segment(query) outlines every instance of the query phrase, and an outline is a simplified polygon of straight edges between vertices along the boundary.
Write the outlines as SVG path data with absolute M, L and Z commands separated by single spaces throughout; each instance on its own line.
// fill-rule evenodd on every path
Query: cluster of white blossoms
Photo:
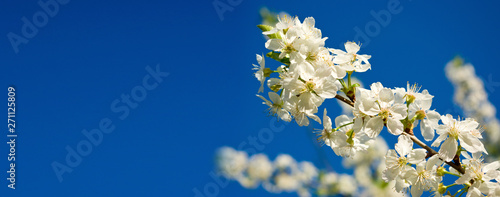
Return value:
M 346 84 L 337 80 L 344 78 L 348 72 L 363 72 L 371 68 L 368 60 L 370 56 L 357 54 L 360 48 L 355 42 L 349 42 L 345 44 L 346 51 L 323 47 L 327 38 L 323 38 L 319 29 L 315 28 L 315 20 L 311 17 L 307 18 L 301 23 L 297 17 L 283 16 L 274 27 L 262 25 L 259 26 L 270 39 L 265 44 L 266 48 L 272 51 L 266 55 L 285 64 L 274 70 L 266 68 L 264 59 L 261 55 L 257 55 L 257 61 L 260 66 L 255 65 L 255 75 L 260 82 L 261 86 L 258 92 L 263 92 L 265 82 L 272 91 L 268 93 L 269 100 L 259 95 L 270 108 L 270 113 L 279 117 L 285 121 L 291 121 L 293 117 L 297 123 L 302 126 L 309 126 L 309 118 L 321 123 L 320 119 L 316 114 L 320 105 L 327 99 L 334 98 L 339 90 L 343 88 L 349 88 Z M 279 78 L 273 78 L 267 79 L 273 73 L 277 73 Z
M 274 161 L 270 161 L 266 155 L 262 154 L 255 154 L 249 158 L 246 152 L 235 150 L 229 147 L 222 147 L 217 151 L 216 160 L 218 171 L 223 175 L 229 179 L 238 181 L 243 187 L 251 189 L 257 188 L 260 185 L 268 191 L 273 193 L 288 192 L 295 192 L 300 196 L 330 196 L 340 194 L 346 196 L 375 197 L 398 197 L 402 195 L 393 189 L 395 185 L 395 180 L 385 184 L 381 177 L 385 168 L 385 163 L 382 162 L 384 156 L 388 149 L 386 142 L 381 137 L 371 141 L 368 149 L 350 158 L 343 158 L 345 168 L 354 168 L 354 177 L 346 174 L 339 174 L 330 170 L 316 169 L 310 162 L 303 162 L 297 163 L 290 155 L 282 154 L 277 157 Z
M 262 154 L 255 154 L 249 157 L 246 152 L 236 150 L 229 147 L 221 147 L 216 154 L 217 167 L 220 173 L 229 179 L 236 180 L 245 188 L 255 188 L 260 185 L 268 191 L 273 193 L 288 192 L 296 192 L 299 196 L 304 197 L 311 196 L 312 194 L 319 195 L 341 194 L 348 195 L 352 195 L 357 189 L 356 182 L 352 176 L 333 172 L 320 171 L 310 162 L 304 161 L 298 162 L 288 154 L 281 154 L 276 157 L 274 161 L 270 161 L 266 155 Z
M 472 117 L 484 126 L 484 130 L 488 137 L 488 142 L 494 147 L 498 147 L 497 143 L 500 141 L 500 122 L 496 117 L 496 109 L 492 103 L 488 99 L 488 97 L 483 80 L 477 76 L 473 65 L 468 63 L 466 65 L 461 58 L 458 57 L 447 63 L 445 69 L 447 77 L 454 86 L 455 90 L 454 96 L 454 100 L 462 109 L 468 117 Z M 492 89 L 495 84 L 488 84 Z M 488 83 L 497 83 L 490 80 Z
M 310 17 L 301 22 L 297 17 L 278 17 L 278 23 L 274 26 L 260 25 L 258 26 L 268 38 L 265 47 L 271 51 L 266 56 L 282 64 L 274 70 L 265 66 L 265 57 L 257 55 L 259 66 L 255 65 L 255 76 L 262 83 L 258 93 L 262 93 L 267 82 L 269 100 L 262 96 L 258 95 L 269 108 L 270 114 L 277 116 L 282 120 L 291 122 L 293 118 L 301 127 L 309 125 L 309 118 L 321 123 L 321 119 L 316 115 L 325 100 L 335 98 L 353 107 L 352 116 L 341 115 L 335 118 L 335 126 L 324 108 L 323 113 L 323 128 L 318 133 L 321 142 L 331 147 L 336 154 L 345 157 L 352 157 L 367 150 L 385 127 L 390 134 L 399 136 L 394 150 L 388 150 L 385 157 L 386 168 L 383 173 L 384 182 L 395 181 L 395 190 L 399 192 L 409 192 L 414 196 L 419 196 L 425 191 L 433 192 L 438 196 L 445 195 L 449 186 L 444 186 L 442 182 L 444 174 L 451 173 L 441 167 L 446 164 L 456 171 L 459 177 L 455 184 L 463 186 L 462 192 L 467 192 L 467 196 L 500 196 L 498 169 L 496 164 L 484 164 L 483 160 L 478 160 L 476 164 L 466 163 L 466 154 L 479 155 L 487 153 L 482 142 L 482 128 L 476 120 L 455 118 L 450 114 L 442 115 L 431 109 L 433 96 L 426 90 L 420 91 L 420 87 L 408 84 L 406 88 L 386 88 L 379 82 L 372 84 L 368 90 L 352 83 L 351 75 L 357 72 L 364 72 L 370 69 L 369 55 L 359 55 L 360 46 L 353 42 L 345 42 L 345 51 L 324 47 L 326 38 L 322 38 L 321 31 L 315 27 L 315 20 Z M 420 128 L 420 135 L 434 147 L 439 147 L 438 153 L 414 135 L 414 128 Z M 487 176 L 480 175 L 484 169 L 480 166 L 488 166 Z M 413 143 L 420 145 L 421 149 L 413 149 Z M 276 74 L 276 79 L 270 76 Z M 343 92 L 343 96 L 338 92 Z

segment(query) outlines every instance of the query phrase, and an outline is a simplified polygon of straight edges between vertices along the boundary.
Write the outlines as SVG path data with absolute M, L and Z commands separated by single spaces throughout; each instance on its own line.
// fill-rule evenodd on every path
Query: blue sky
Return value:
M 494 82 L 500 81 L 496 58 L 498 54 L 500 17 L 496 0 L 478 3 L 449 1 L 432 2 L 415 0 L 355 2 L 337 1 L 314 2 L 294 1 L 254 1 L 242 0 L 240 4 L 219 0 L 232 8 L 222 14 L 222 21 L 211 1 L 163 1 L 131 2 L 59 0 L 57 13 L 52 6 L 52 17 L 35 1 L 3 1 L 0 6 L 1 17 L 0 62 L 3 69 L 0 80 L 6 95 L 9 84 L 16 86 L 17 128 L 17 188 L 14 192 L 7 188 L 6 173 L 0 173 L 0 193 L 5 196 L 194 196 L 193 188 L 200 189 L 214 180 L 209 175 L 213 168 L 213 154 L 218 147 L 226 145 L 236 147 L 269 126 L 270 118 L 263 112 L 266 108 L 255 95 L 259 85 L 252 75 L 252 64 L 256 63 L 255 54 L 265 53 L 264 40 L 256 26 L 260 21 L 258 10 L 264 6 L 276 11 L 286 11 L 303 19 L 312 15 L 316 20 L 316 25 L 328 39 L 325 45 L 337 48 L 349 39 L 364 42 L 361 54 L 371 54 L 372 71 L 356 75 L 367 85 L 379 81 L 387 87 L 401 87 L 416 82 L 435 96 L 433 107 L 442 113 L 458 114 L 452 102 L 453 88 L 444 75 L 444 65 L 456 55 L 461 55 L 476 66 L 477 74 L 486 79 L 491 76 Z M 306 128 L 300 128 L 294 123 L 286 126 L 283 132 L 275 133 L 273 140 L 260 150 L 273 158 L 280 153 L 292 154 L 298 161 L 307 160 L 324 167 L 315 151 L 314 141 Z M 99 128 L 103 119 L 110 120 L 115 128 L 111 133 L 104 134 L 101 143 L 93 148 L 70 173 L 64 173 L 61 183 L 52 169 L 52 162 L 65 163 L 67 145 L 74 149 L 86 138 L 82 131 Z M 218 191 L 218 196 L 277 196 L 260 189 L 246 190 L 234 182 Z M 388 10 L 388 2 L 399 3 L 400 12 L 391 14 L 391 21 L 382 26 L 371 13 Z M 23 17 L 32 22 L 34 15 L 38 21 L 37 33 L 26 30 L 29 36 L 23 35 Z M 327 147 L 323 147 L 329 160 L 338 171 L 342 172 L 339 158 Z M 0 169 L 8 171 L 7 148 L 5 144 L 0 147 Z M 488 91 L 492 103 L 499 107 L 500 87 L 493 87 L 493 91 Z M 355 40 L 357 27 L 366 33 L 366 25 L 371 26 L 368 40 Z M 27 39 L 17 45 L 17 52 L 8 38 L 10 32 Z M 333 100 L 326 104 L 332 117 L 341 111 Z M 129 105 L 121 98 L 133 93 L 139 98 Z M 166 73 L 160 79 L 152 77 L 151 72 Z M 157 84 L 156 88 L 145 88 L 144 77 L 148 85 Z M 395 136 L 386 135 L 388 142 L 395 142 Z M 7 142 L 5 129 L 0 139 Z

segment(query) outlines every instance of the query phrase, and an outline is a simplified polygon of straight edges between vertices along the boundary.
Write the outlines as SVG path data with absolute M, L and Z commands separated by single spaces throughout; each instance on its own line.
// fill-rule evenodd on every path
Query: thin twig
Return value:
M 403 134 L 409 136 L 412 141 L 421 147 L 427 150 L 429 157 L 439 153 L 430 147 L 420 140 L 415 136 L 406 132 L 403 132 Z M 459 173 L 464 174 L 465 174 L 465 171 L 460 164 L 458 164 L 451 162 L 446 162 L 445 160 L 445 163 L 457 170 Z M 337 99 L 351 106 L 352 107 L 354 107 L 354 103 L 348 99 L 345 98 L 337 94 L 335 97 Z
M 403 134 L 409 136 L 412 141 L 421 147 L 427 150 L 430 157 L 434 155 L 439 153 L 437 152 L 420 140 L 417 137 L 413 135 L 411 135 L 405 132 L 403 132 Z M 446 162 L 445 160 L 445 163 L 452 167 L 462 174 L 465 174 L 465 170 L 463 169 L 461 165 L 458 165 L 452 162 Z
M 337 99 L 351 106 L 352 107 L 354 107 L 354 103 L 348 99 L 341 96 L 337 94 L 335 97 Z

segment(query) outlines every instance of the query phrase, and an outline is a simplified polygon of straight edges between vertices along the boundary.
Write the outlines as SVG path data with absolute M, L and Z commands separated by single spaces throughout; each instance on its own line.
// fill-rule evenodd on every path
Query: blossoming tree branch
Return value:
M 365 72 L 371 69 L 370 55 L 358 54 L 360 47 L 356 42 L 345 42 L 345 50 L 324 47 L 326 38 L 322 36 L 321 30 L 315 27 L 315 20 L 311 16 L 301 22 L 297 17 L 282 16 L 278 18 L 278 22 L 275 26 L 263 25 L 258 26 L 268 38 L 265 47 L 270 51 L 263 55 L 257 55 L 258 66 L 254 64 L 255 76 L 260 82 L 258 93 L 263 93 L 265 84 L 270 90 L 266 97 L 258 95 L 269 108 L 269 113 L 287 122 L 294 120 L 299 126 L 308 126 L 312 120 L 323 124 L 323 129 L 318 131 L 319 140 L 333 149 L 336 154 L 343 157 L 352 157 L 367 150 L 384 128 L 393 135 L 398 136 L 398 141 L 392 149 L 388 150 L 385 156 L 385 169 L 382 174 L 382 179 L 387 182 L 395 181 L 394 189 L 398 192 L 410 192 L 412 196 L 421 196 L 424 191 L 431 191 L 437 196 L 457 196 L 465 193 L 469 196 L 500 196 L 499 174 L 500 162 L 483 163 L 483 154 L 488 154 L 481 140 L 483 129 L 476 120 L 470 118 L 462 119 L 449 114 L 441 115 L 431 108 L 433 96 L 426 90 L 422 90 L 416 85 L 408 84 L 406 88 L 386 88 L 379 82 L 371 84 L 369 89 L 360 88 L 358 83 L 353 83 L 352 76 L 356 73 Z M 324 108 L 322 120 L 317 114 L 322 104 L 326 99 L 336 99 L 352 106 L 352 116 L 342 115 L 335 118 L 334 124 Z M 283 64 L 275 69 L 268 68 L 264 65 L 266 57 Z M 456 176 L 455 183 L 446 186 L 442 183 L 444 176 Z M 452 195 L 447 189 L 454 186 L 462 188 Z M 414 143 L 421 148 L 413 148 Z

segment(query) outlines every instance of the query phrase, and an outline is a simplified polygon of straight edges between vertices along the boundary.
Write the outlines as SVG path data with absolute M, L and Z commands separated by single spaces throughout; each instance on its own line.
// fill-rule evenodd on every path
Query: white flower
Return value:
M 265 35 L 267 35 L 276 33 L 276 32 L 288 29 L 300 24 L 300 22 L 298 18 L 296 17 L 292 17 L 288 15 L 283 15 L 279 17 L 278 18 L 278 22 L 272 30 L 265 32 L 262 33 Z
M 360 128 L 355 130 L 356 123 L 360 123 L 361 119 L 354 120 L 345 115 L 341 115 L 335 119 L 336 127 L 339 129 L 333 133 L 333 141 L 334 146 L 331 146 L 335 153 L 340 156 L 345 157 L 350 157 L 354 155 L 358 152 L 367 150 L 368 146 L 367 144 L 371 139 L 365 135 L 364 131 Z
M 264 72 L 265 66 L 265 60 L 262 56 L 257 54 L 256 57 L 257 60 L 260 66 L 260 67 L 254 64 L 253 63 L 254 68 L 251 70 L 257 70 L 254 74 L 256 78 L 260 81 L 261 85 L 258 91 L 258 93 L 263 92 L 264 87 L 264 83 L 266 79 Z
M 364 72 L 371 68 L 371 64 L 367 61 L 372 57 L 369 55 L 359 55 L 356 53 L 360 50 L 360 46 L 353 42 L 346 42 L 345 44 L 345 48 L 347 52 L 347 53 L 341 50 L 333 49 L 331 49 L 331 52 L 337 55 L 334 60 L 335 63 L 338 64 L 348 71 L 363 72 Z
M 294 167 L 296 166 L 296 162 L 294 158 L 287 154 L 281 154 L 277 156 L 274 161 L 274 165 L 277 166 L 275 167 L 281 169 L 289 167 Z
M 426 96 L 428 95 L 430 96 L 425 89 L 421 94 L 423 96 L 416 96 L 416 100 L 410 104 L 409 109 L 409 119 L 416 118 L 415 126 L 418 124 L 418 120 L 420 120 L 420 129 L 421 133 L 425 140 L 429 141 L 433 139 L 435 134 L 435 128 L 438 127 L 438 123 L 440 119 L 440 114 L 434 110 L 430 110 L 431 105 L 432 101 L 432 96 L 430 99 Z M 426 99 L 420 99 L 424 97 Z
M 308 17 L 304 19 L 303 23 L 299 26 L 302 32 L 301 31 L 300 37 L 303 39 L 321 39 L 321 30 L 315 28 L 315 19 L 312 17 Z
M 277 72 L 279 73 L 279 78 L 270 78 L 267 82 L 268 87 L 272 90 L 276 92 L 283 89 L 285 79 L 290 78 L 292 78 L 287 80 L 292 80 L 294 77 L 294 75 L 287 70 L 289 69 L 285 66 L 283 65 L 279 67 L 278 67 L 276 71 Z M 284 95 L 286 94 L 288 93 L 284 93 Z
M 278 32 L 280 35 L 281 39 L 276 38 L 274 39 L 270 39 L 265 43 L 265 47 L 270 50 L 271 50 L 282 53 L 279 56 L 280 60 L 286 57 L 286 55 L 290 55 L 290 59 L 293 59 L 297 52 L 299 46 L 296 41 L 297 39 L 298 41 L 299 32 L 300 34 L 299 29 L 295 28 L 290 28 L 285 35 L 282 31 Z
M 372 138 L 377 137 L 383 128 L 385 123 L 387 126 L 388 130 L 391 134 L 396 135 L 400 135 L 403 131 L 403 125 L 400 120 L 404 119 L 407 115 L 406 106 L 402 104 L 394 104 L 394 94 L 392 90 L 387 88 L 383 88 L 379 93 L 378 97 L 376 101 L 369 99 L 358 99 L 362 102 L 363 108 L 360 109 L 363 113 L 370 116 L 375 116 L 368 120 L 365 126 L 365 131 L 368 136 Z
M 353 156 L 349 158 L 346 158 L 343 162 L 345 166 L 353 166 L 368 165 L 372 165 L 377 164 L 377 161 L 383 158 L 387 152 L 388 148 L 387 144 L 383 138 L 376 138 L 372 140 L 371 140 L 365 143 L 369 146 L 368 147 L 366 151 L 359 152 Z M 383 164 L 379 166 L 382 166 L 386 164 L 382 163 L 380 163 Z M 381 171 L 384 169 L 380 170 Z
M 328 173 L 324 174 L 320 180 L 320 184 L 325 185 L 332 185 L 336 183 L 337 183 L 338 179 L 338 175 L 336 173 L 332 172 L 326 172 Z
M 408 82 L 406 90 L 401 88 L 403 97 L 407 103 L 412 103 L 416 101 L 423 101 L 425 104 L 426 102 L 425 107 L 427 107 L 427 104 L 430 108 L 430 104 L 432 103 L 432 100 L 433 96 L 429 94 L 427 90 L 423 90 L 422 93 L 419 92 L 421 87 L 416 84 L 410 85 Z
M 410 186 L 409 182 L 408 182 L 401 176 L 397 176 L 395 180 L 395 184 L 394 188 L 397 192 L 402 193 L 400 192 L 405 192 Z M 406 174 L 406 171 L 402 174 L 402 175 Z
M 318 170 L 311 162 L 303 161 L 301 162 L 300 162 L 298 167 L 299 167 L 300 172 L 297 175 L 298 179 L 300 180 L 304 183 L 309 183 L 313 181 L 318 175 Z
M 325 144 L 331 147 L 337 146 L 334 143 L 335 139 L 335 135 L 334 137 L 335 132 L 333 131 L 331 118 L 327 116 L 327 110 L 325 107 L 323 115 L 323 129 L 318 132 L 318 135 L 321 136 L 317 139 L 321 142 L 319 143 Z
M 248 156 L 246 152 L 239 151 L 232 149 L 234 148 L 226 147 L 222 147 L 217 151 L 216 158 L 218 168 L 222 173 L 222 174 L 228 178 L 236 178 L 240 176 L 241 176 L 241 174 L 245 169 L 247 164 Z
M 408 163 L 412 164 L 416 164 L 424 160 L 426 155 L 426 150 L 421 148 L 411 150 L 413 146 L 413 141 L 409 137 L 405 135 L 399 135 L 398 142 L 395 146 L 395 150 L 389 150 L 386 155 L 385 160 L 386 158 L 386 168 L 383 173 L 383 177 L 384 181 L 388 182 L 393 180 L 403 172 L 409 169 Z
M 357 186 L 357 184 L 354 178 L 353 177 L 348 175 L 343 174 L 341 175 L 340 176 L 338 182 L 339 186 L 338 184 L 339 193 L 345 195 L 352 195 L 356 192 Z
M 298 179 L 292 175 L 291 175 L 284 173 L 280 173 L 282 174 L 277 175 L 274 179 L 277 188 L 288 192 L 294 191 L 298 189 L 300 185 L 300 183 Z
M 412 195 L 412 197 L 419 197 L 425 191 L 431 190 L 431 188 L 437 190 L 438 185 L 441 181 L 442 177 L 436 175 L 436 166 L 441 162 L 436 154 L 427 160 L 427 162 L 423 161 L 417 164 L 416 169 L 412 168 L 408 169 L 403 176 L 406 181 L 408 181 L 411 186 L 410 192 Z
M 320 123 L 321 123 L 321 121 L 319 117 L 314 114 L 317 112 L 317 108 L 310 109 L 306 109 L 299 107 L 299 101 L 298 97 L 294 96 L 293 96 L 289 99 L 288 99 L 284 106 L 286 110 L 290 112 L 299 126 L 308 126 L 309 124 L 309 119 L 307 118 L 311 118 L 316 121 Z
M 370 114 L 377 113 L 377 112 L 374 105 L 376 104 L 376 99 L 372 96 L 371 91 L 363 88 L 357 87 L 356 90 L 356 100 L 354 104 L 353 113 L 354 117 L 365 118 L 369 118 L 369 116 L 364 112 L 369 112 Z M 372 86 L 374 85 L 373 83 Z M 378 93 L 377 96 L 378 98 Z
M 327 49 L 323 47 L 324 45 L 325 39 L 307 40 L 301 39 L 297 41 L 298 49 L 299 53 L 298 53 L 289 60 L 291 61 L 290 70 L 293 72 L 303 73 L 306 72 L 312 72 L 316 68 L 321 65 L 320 53 L 328 53 Z
M 289 112 L 282 107 L 284 107 L 284 103 L 280 96 L 277 93 L 273 92 L 269 92 L 268 95 L 271 100 L 271 102 L 260 95 L 256 95 L 263 100 L 264 100 L 263 104 L 265 104 L 269 106 L 269 111 L 270 115 L 275 116 L 277 116 L 283 120 L 289 122 L 291 121 L 291 117 Z
M 308 109 L 308 110 L 316 108 L 321 105 L 324 99 L 332 98 L 336 96 L 336 92 L 338 91 L 338 86 L 339 82 L 331 76 L 331 72 L 328 67 L 323 67 L 318 69 L 311 73 L 301 73 L 299 77 L 297 74 L 294 79 L 288 79 L 285 83 L 285 88 L 289 89 L 292 95 L 298 95 L 299 100 L 298 104 L 300 109 Z
M 328 50 L 322 46 L 324 46 L 324 39 L 308 40 L 301 39 L 296 41 L 296 45 L 298 52 L 293 54 L 295 54 L 290 60 L 291 63 L 290 68 L 291 71 L 301 74 L 302 73 L 307 73 L 314 72 L 314 69 L 318 67 L 321 62 L 318 56 L 320 52 L 323 53 L 322 51 Z
M 247 171 L 249 177 L 253 179 L 266 180 L 272 175 L 273 169 L 272 163 L 271 163 L 266 155 L 262 154 L 256 154 L 249 158 L 248 166 Z
M 434 142 L 431 146 L 438 146 L 443 141 L 444 141 L 439 151 L 439 155 L 443 160 L 447 161 L 451 161 L 455 157 L 457 150 L 458 143 L 457 138 L 460 142 L 460 145 L 468 151 L 472 153 L 482 152 L 487 153 L 481 141 L 470 132 L 478 128 L 479 124 L 475 121 L 471 119 L 466 119 L 462 121 L 455 120 L 449 113 L 445 116 L 441 116 L 441 121 L 445 124 L 437 126 L 436 132 L 440 135 Z
M 346 74 L 346 70 L 342 67 L 338 65 L 336 65 L 333 61 L 334 58 L 326 48 L 322 47 L 317 54 L 316 63 L 319 66 L 327 66 L 331 69 L 332 73 L 331 74 L 334 78 L 341 79 L 345 77 L 347 73 Z
M 467 166 L 465 169 L 465 173 L 460 178 L 455 181 L 456 184 L 467 184 L 470 180 L 474 180 L 474 182 L 469 189 L 467 196 L 482 196 L 481 193 L 487 194 L 493 192 L 495 185 L 490 183 L 491 180 L 495 179 L 500 176 L 498 169 L 500 168 L 500 162 L 496 161 L 488 164 L 483 164 L 483 159 L 481 153 L 475 153 L 471 155 L 474 157 L 470 157 L 467 153 L 463 154 L 466 159 L 462 162 Z

